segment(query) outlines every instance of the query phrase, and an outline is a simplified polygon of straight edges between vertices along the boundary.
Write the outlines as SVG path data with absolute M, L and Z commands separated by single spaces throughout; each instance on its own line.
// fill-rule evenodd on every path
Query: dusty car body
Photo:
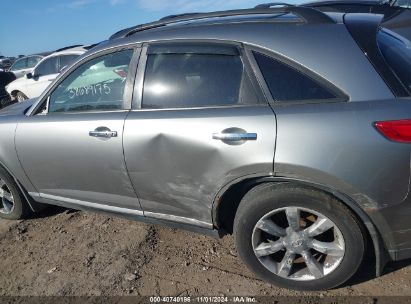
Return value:
M 410 123 L 411 109 L 410 86 L 402 68 L 408 65 L 406 40 L 380 27 L 382 15 L 326 14 L 313 9 L 294 7 L 275 8 L 265 5 L 256 9 L 176 16 L 120 31 L 82 56 L 59 76 L 38 99 L 16 104 L 0 111 L 0 153 L 3 212 L 4 218 L 19 218 L 29 209 L 35 211 L 44 204 L 59 205 L 82 210 L 97 210 L 152 223 L 165 224 L 217 236 L 234 232 L 239 253 L 248 266 L 266 280 L 284 287 L 309 290 L 330 288 L 339 285 L 355 273 L 364 257 L 366 239 L 371 240 L 379 275 L 386 261 L 411 257 L 410 202 Z M 391 61 L 391 43 L 404 57 L 404 62 Z

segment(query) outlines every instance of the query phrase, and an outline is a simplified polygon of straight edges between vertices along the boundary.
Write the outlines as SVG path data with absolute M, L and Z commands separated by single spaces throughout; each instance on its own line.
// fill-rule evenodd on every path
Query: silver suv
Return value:
M 13 105 L 0 112 L 0 178 L 1 192 L 0 215 L 6 219 L 18 219 L 49 204 L 84 210 L 96 210 L 150 223 L 164 224 L 216 236 L 234 233 L 238 254 L 250 269 L 269 282 L 284 287 L 303 290 L 329 289 L 344 283 L 356 272 L 364 258 L 376 257 L 376 274 L 380 274 L 386 261 L 411 258 L 411 196 L 410 192 L 411 112 L 411 54 L 409 41 L 380 26 L 382 16 L 369 14 L 323 13 L 312 8 L 263 5 L 253 9 L 165 17 L 159 21 L 122 30 L 80 57 L 55 80 L 38 99 Z

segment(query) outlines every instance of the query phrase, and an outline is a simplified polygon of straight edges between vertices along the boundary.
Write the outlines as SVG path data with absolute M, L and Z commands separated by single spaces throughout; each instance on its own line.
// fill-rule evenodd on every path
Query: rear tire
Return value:
M 265 184 L 253 188 L 242 200 L 237 211 L 234 224 L 234 233 L 236 245 L 239 255 L 248 267 L 261 278 L 275 285 L 285 288 L 299 290 L 324 290 L 334 288 L 342 284 L 352 277 L 358 269 L 363 259 L 365 248 L 365 240 L 361 225 L 349 209 L 336 199 L 324 193 L 308 188 L 294 186 L 290 184 Z
M 11 220 L 17 220 L 22 219 L 29 215 L 31 211 L 24 197 L 14 179 L 10 175 L 4 168 L 0 167 L 0 218 Z

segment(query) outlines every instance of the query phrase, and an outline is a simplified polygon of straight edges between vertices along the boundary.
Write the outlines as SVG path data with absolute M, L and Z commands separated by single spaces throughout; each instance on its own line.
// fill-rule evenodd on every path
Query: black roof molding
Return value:
M 310 7 L 330 6 L 343 5 L 362 5 L 360 6 L 369 5 L 383 5 L 384 3 L 383 1 L 379 0 L 329 0 L 324 0 L 320 1 L 317 1 L 309 2 L 301 4 L 301 6 Z
M 277 6 L 282 6 L 287 7 L 294 6 L 294 5 L 282 2 L 271 2 L 273 3 L 268 3 L 260 4 L 254 7 L 257 8 L 271 8 Z
M 201 13 L 195 12 L 197 13 L 188 13 L 178 14 L 166 16 L 160 19 L 159 21 L 163 21 L 172 19 L 177 18 L 187 17 L 192 16 L 196 16 L 200 14 L 203 14 Z
M 212 18 L 249 15 L 291 13 L 296 15 L 303 19 L 307 23 L 313 24 L 324 23 L 331 24 L 335 23 L 334 20 L 324 13 L 312 8 L 299 6 L 295 6 L 282 3 L 270 3 L 266 4 L 263 4 L 251 9 L 246 9 L 221 11 L 206 13 L 192 13 L 168 16 L 154 22 L 143 24 L 124 29 L 114 34 L 109 38 L 110 40 L 127 37 L 142 31 L 160 27 L 175 23 L 181 22 L 198 20 Z M 272 8 L 272 6 L 278 6 L 280 5 L 283 7 L 278 7 Z

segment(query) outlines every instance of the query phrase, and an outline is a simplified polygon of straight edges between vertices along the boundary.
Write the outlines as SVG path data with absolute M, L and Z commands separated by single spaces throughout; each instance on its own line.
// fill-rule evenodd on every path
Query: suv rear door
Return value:
M 132 182 L 140 200 L 145 216 L 161 219 L 171 219 L 175 221 L 207 227 L 211 226 L 211 214 L 212 204 L 219 190 L 233 180 L 247 176 L 270 173 L 273 167 L 276 127 L 275 117 L 269 105 L 264 100 L 240 45 L 216 43 L 186 43 L 157 43 L 144 47 L 140 60 L 133 101 L 133 108 L 126 120 L 124 131 L 124 148 L 126 163 Z

